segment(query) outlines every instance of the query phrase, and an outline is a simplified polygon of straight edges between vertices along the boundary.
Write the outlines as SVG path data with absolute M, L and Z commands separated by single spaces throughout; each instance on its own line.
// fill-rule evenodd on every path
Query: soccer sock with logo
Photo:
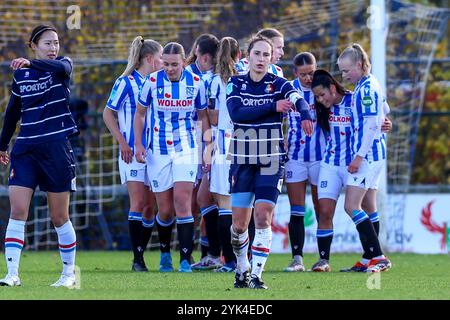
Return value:
M 178 217 L 176 218 L 178 238 L 179 242 L 180 252 L 180 261 L 187 260 L 190 264 L 190 259 L 193 248 L 192 243 L 192 239 L 194 231 L 194 219 L 191 215 L 186 217 Z
M 365 212 L 361 210 L 354 210 L 352 213 L 353 218 L 352 219 L 354 222 L 358 231 L 362 246 L 364 251 L 363 258 L 367 259 L 371 259 L 374 257 L 383 255 L 378 239 L 372 224 L 369 218 Z
M 333 229 L 317 229 L 317 233 L 316 234 L 319 252 L 320 258 L 321 259 L 329 260 L 330 250 L 331 245 L 333 237 Z
M 58 237 L 59 249 L 61 258 L 63 265 L 63 269 L 62 273 L 66 275 L 73 275 L 74 273 L 75 262 L 76 248 L 76 234 L 72 224 L 69 219 L 66 223 L 59 227 L 55 227 Z
M 128 216 L 129 228 L 129 233 L 133 252 L 134 258 L 134 262 L 138 262 L 142 255 L 143 249 L 141 245 L 142 229 L 142 213 L 130 211 Z
M 232 224 L 232 211 L 228 209 L 219 208 L 219 218 L 218 222 L 219 234 L 220 242 L 223 255 L 226 263 L 233 261 L 235 262 L 236 260 L 230 240 L 231 238 L 230 228 Z
M 202 217 L 205 221 L 205 226 L 209 244 L 209 251 L 208 251 L 210 255 L 216 257 L 220 256 L 220 243 L 218 231 L 218 221 L 219 209 L 215 204 L 206 208 L 202 208 L 201 211 Z
M 305 206 L 291 206 L 291 211 L 290 220 L 288 226 L 289 232 L 289 236 L 291 244 L 292 256 L 303 256 L 303 250 L 305 235 L 304 219 L 305 211 Z
M 380 227 L 379 216 L 378 212 L 374 212 L 370 214 L 369 215 L 370 220 L 372 223 L 374 228 L 377 235 L 378 237 L 379 235 L 379 231 Z
M 263 229 L 255 229 L 255 238 L 252 247 L 252 268 L 251 275 L 261 278 L 262 273 L 269 254 L 271 245 L 272 237 L 272 231 L 270 227 Z
M 24 246 L 25 225 L 25 221 L 22 221 L 13 219 L 9 219 L 8 225 L 6 230 L 5 241 L 5 255 L 8 273 L 12 275 L 18 275 L 20 259 L 21 252 Z
M 172 231 L 175 219 L 173 218 L 169 221 L 165 221 L 161 220 L 158 214 L 156 216 L 156 224 L 157 226 L 160 245 L 160 249 L 161 253 L 166 253 L 170 252 L 170 244 L 172 235 Z M 192 239 L 191 237 L 191 241 L 192 243 Z
M 143 250 L 144 252 L 150 240 L 155 222 L 155 219 L 153 218 L 149 220 L 147 220 L 143 218 L 142 220 L 141 239 L 141 243 Z
M 230 227 L 231 239 L 231 244 L 235 255 L 237 259 L 237 272 L 241 274 L 245 272 L 250 268 L 250 264 L 248 258 L 249 235 L 247 230 L 243 233 L 239 234 L 234 230 L 233 226 Z

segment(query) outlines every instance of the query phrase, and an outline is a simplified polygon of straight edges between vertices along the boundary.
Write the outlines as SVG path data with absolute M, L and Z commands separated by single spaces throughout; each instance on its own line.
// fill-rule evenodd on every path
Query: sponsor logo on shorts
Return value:
M 158 181 L 156 180 L 154 180 L 152 181 L 153 185 L 154 188 L 158 188 Z
M 76 191 L 77 190 L 76 185 L 76 177 L 74 177 L 71 181 L 71 189 L 72 191 Z
M 327 188 L 327 182 L 329 181 L 321 181 L 320 186 L 322 188 Z
M 194 172 L 192 170 L 189 172 L 191 177 L 193 176 Z
M 138 171 L 136 170 L 130 170 L 130 176 L 133 177 L 137 177 Z
M 15 170 L 13 169 L 12 168 L 10 174 L 9 179 L 13 179 L 15 176 Z
M 287 171 L 286 174 L 286 178 L 292 178 L 293 174 L 293 172 L 291 171 Z

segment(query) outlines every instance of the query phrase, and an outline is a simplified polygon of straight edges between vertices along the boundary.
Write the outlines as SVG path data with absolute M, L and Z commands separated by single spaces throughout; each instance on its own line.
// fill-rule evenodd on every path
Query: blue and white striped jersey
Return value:
M 227 87 L 227 107 L 234 126 L 234 130 L 229 154 L 233 157 L 233 163 L 240 164 L 254 164 L 263 165 L 273 161 L 284 161 L 285 155 L 282 128 L 283 113 L 276 112 L 276 102 L 283 99 L 288 99 L 295 104 L 296 109 L 301 111 L 302 118 L 309 119 L 307 103 L 286 79 L 268 73 L 258 82 L 253 82 L 248 72 L 246 75 L 234 76 L 229 80 Z
M 352 110 L 351 106 L 352 98 L 352 93 L 350 92 L 345 95 L 340 103 L 331 107 L 329 113 L 329 117 L 330 133 L 327 140 L 326 150 L 323 161 L 328 164 L 340 167 L 345 167 L 349 165 L 352 159 L 352 146 L 351 142 L 352 134 L 351 124 Z
M 368 117 L 376 117 L 377 129 L 372 145 L 366 155 L 361 155 L 369 161 L 378 161 L 386 159 L 386 145 L 384 136 L 381 131 L 381 126 L 384 120 L 385 104 L 384 96 L 379 83 L 373 75 L 369 74 L 361 79 L 356 85 L 352 100 L 352 123 L 351 123 L 353 132 L 352 139 L 352 158 L 354 158 L 358 153 L 361 147 L 364 133 L 367 129 L 364 125 L 364 119 Z
M 288 142 L 288 158 L 291 160 L 295 160 L 307 162 L 321 161 L 325 150 L 326 138 L 322 129 L 317 125 L 317 117 L 314 105 L 314 93 L 308 88 L 301 87 L 300 80 L 296 79 L 291 82 L 293 86 L 307 102 L 309 106 L 309 112 L 313 122 L 314 130 L 313 136 L 309 137 L 305 134 L 301 128 L 300 114 L 297 112 L 291 112 L 288 116 L 289 125 Z
M 243 58 L 236 64 L 236 68 L 239 74 L 242 75 L 247 73 L 249 69 L 249 63 L 247 58 Z M 282 68 L 274 64 L 270 64 L 272 65 L 269 65 L 268 72 L 280 77 L 284 78 L 284 74 Z
M 168 78 L 164 70 L 160 70 L 151 74 L 145 81 L 138 98 L 139 103 L 146 108 L 151 107 L 147 112 L 151 112 L 149 127 L 150 129 L 150 141 L 149 146 L 153 153 L 160 154 L 169 154 L 175 152 L 192 152 L 197 146 L 193 116 L 195 109 L 201 110 L 206 108 L 206 96 L 204 82 L 200 77 L 188 71 L 183 70 L 180 80 L 172 82 Z
M 226 84 L 222 80 L 219 74 L 215 74 L 212 79 L 211 84 L 209 90 L 209 99 L 215 100 L 214 105 L 216 110 L 218 110 L 218 123 L 217 127 L 218 131 L 215 141 L 216 141 L 217 149 L 220 154 L 225 154 L 229 148 L 225 144 L 226 138 L 230 138 L 233 131 L 233 123 L 231 119 L 227 108 L 226 95 Z
M 72 61 L 67 57 L 59 57 L 54 60 L 31 60 L 29 68 L 22 68 L 15 71 L 12 86 L 12 92 L 5 116 L 5 122 L 0 140 L 0 150 L 6 150 L 16 127 L 17 122 L 21 119 L 20 130 L 16 142 L 28 144 L 40 143 L 69 136 L 78 133 L 76 125 L 69 108 L 69 85 L 73 68 Z
M 134 117 L 136 110 L 138 96 L 145 80 L 145 77 L 140 74 L 136 69 L 128 76 L 119 77 L 116 81 L 113 87 L 109 98 L 106 107 L 110 108 L 118 113 L 119 129 L 130 147 L 134 150 Z M 147 120 L 146 120 L 143 131 L 142 142 L 145 147 L 149 147 L 147 145 L 149 131 L 147 125 Z

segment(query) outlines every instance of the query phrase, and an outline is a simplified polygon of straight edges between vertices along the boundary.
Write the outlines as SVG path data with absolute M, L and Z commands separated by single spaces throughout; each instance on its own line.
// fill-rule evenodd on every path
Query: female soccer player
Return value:
M 267 72 L 272 56 L 273 50 L 272 43 L 269 39 L 259 36 L 251 39 L 247 52 L 249 59 L 249 72 L 245 75 L 231 77 L 227 87 L 227 106 L 234 128 L 230 149 L 232 160 L 230 175 L 232 211 L 232 246 L 237 259 L 237 265 L 234 284 L 236 288 L 248 287 L 258 289 L 268 289 L 261 278 L 262 272 L 269 253 L 272 236 L 271 223 L 273 212 L 282 184 L 285 154 L 281 124 L 284 113 L 295 109 L 301 112 L 303 122 L 302 126 L 307 134 L 312 135 L 312 122 L 309 115 L 309 106 L 288 81 Z M 248 225 L 252 211 L 253 201 L 255 205 L 254 216 L 256 230 L 252 248 L 252 259 L 251 280 L 248 271 L 250 265 L 247 254 L 249 240 L 248 233 Z
M 297 77 L 292 83 L 309 105 L 309 112 L 314 125 L 314 134 L 310 137 L 306 136 L 300 128 L 300 113 L 290 112 L 288 118 L 289 125 L 288 142 L 288 160 L 286 164 L 286 183 L 291 209 L 290 221 L 288 225 L 293 261 L 283 270 L 288 272 L 305 271 L 303 263 L 303 250 L 305 235 L 304 217 L 305 211 L 306 188 L 308 180 L 311 186 L 311 192 L 316 214 L 318 214 L 319 209 L 317 195 L 317 184 L 319 173 L 320 164 L 325 148 L 325 136 L 321 127 L 316 120 L 317 118 L 314 103 L 314 96 L 311 90 L 311 83 L 313 74 L 316 69 L 316 59 L 310 52 L 303 52 L 296 55 L 293 61 L 294 67 L 294 72 Z
M 199 207 L 201 215 L 201 249 L 202 247 L 201 260 L 191 265 L 194 270 L 205 270 L 214 269 L 222 266 L 220 255 L 220 243 L 217 231 L 219 209 L 216 204 L 209 190 L 209 172 L 210 168 L 203 168 L 200 166 L 197 173 L 197 179 L 199 183 L 195 186 L 193 194 L 193 202 L 197 203 Z M 187 65 L 186 70 L 195 74 L 201 78 L 205 84 L 206 93 L 214 73 L 215 60 L 219 44 L 219 40 L 213 34 L 201 34 L 195 41 L 190 54 L 186 62 Z M 197 136 L 199 144 L 202 140 L 201 135 Z M 201 146 L 202 152 L 205 147 L 202 142 Z M 197 121 L 197 116 L 194 114 L 194 121 Z M 202 124 L 197 122 L 196 128 Z M 215 132 L 216 125 L 212 127 Z M 196 131 L 201 134 L 201 130 Z
M 11 64 L 14 74 L 11 97 L 6 111 L 0 141 L 0 162 L 5 166 L 11 161 L 9 180 L 9 193 L 11 212 L 5 239 L 5 255 L 8 272 L 5 278 L 0 281 L 1 286 L 17 286 L 21 284 L 19 277 L 19 267 L 20 255 L 24 245 L 25 225 L 31 200 L 37 186 L 47 193 L 50 216 L 57 233 L 63 268 L 60 279 L 51 286 L 58 287 L 71 287 L 75 285 L 75 276 L 74 272 L 76 245 L 76 234 L 69 217 L 69 209 L 70 191 L 76 191 L 75 160 L 68 138 L 78 131 L 69 109 L 69 82 L 73 68 L 71 59 L 64 57 L 58 57 L 60 46 L 57 32 L 53 26 L 39 25 L 33 29 L 28 43 L 36 58 L 32 60 L 21 58 L 14 59 Z M 8 153 L 8 146 L 17 124 L 21 118 L 20 131 L 11 153 L 11 158 Z
M 348 167 L 349 174 L 345 199 L 345 209 L 355 223 L 359 232 L 364 252 L 362 260 L 350 269 L 358 269 L 370 272 L 377 272 L 386 270 L 391 267 L 391 262 L 383 254 L 374 228 L 368 216 L 362 209 L 362 202 L 368 191 L 377 189 L 381 171 L 386 161 L 386 145 L 381 131 L 381 127 L 384 121 L 384 95 L 376 78 L 370 73 L 371 65 L 367 55 L 363 48 L 358 44 L 353 44 L 345 49 L 338 58 L 338 65 L 344 79 L 356 85 L 352 100 L 352 120 L 351 125 L 353 134 L 352 139 L 352 159 Z
M 285 77 L 282 68 L 276 65 L 284 54 L 284 37 L 281 32 L 274 28 L 265 28 L 258 31 L 256 35 L 270 39 L 272 43 L 273 47 L 273 53 L 270 66 L 269 64 L 268 72 L 281 77 Z M 237 69 L 240 74 L 244 74 L 248 72 L 249 68 L 249 64 L 248 57 L 244 57 L 246 58 L 241 59 L 237 65 Z
M 135 144 L 137 160 L 142 163 L 147 162 L 147 174 L 157 201 L 158 209 L 157 220 L 162 226 L 170 225 L 175 215 L 180 246 L 180 272 L 192 272 L 189 260 L 192 252 L 194 228 L 194 220 L 191 209 L 191 202 L 193 187 L 196 177 L 199 162 L 198 151 L 199 146 L 196 141 L 194 123 L 192 117 L 195 109 L 203 126 L 203 132 L 209 132 L 209 122 L 207 118 L 205 88 L 202 80 L 196 75 L 183 69 L 185 56 L 183 47 L 179 43 L 171 42 L 166 45 L 163 50 L 163 70 L 152 73 L 144 83 L 138 99 L 139 104 L 135 116 Z M 150 126 L 151 130 L 149 148 L 144 147 L 141 135 L 147 109 L 151 113 Z M 170 251 L 167 251 L 163 266 L 168 271 L 172 268 L 171 264 Z M 210 137 L 206 137 L 207 143 L 211 143 Z
M 128 215 L 129 230 L 134 257 L 131 270 L 139 272 L 147 271 L 143 256 L 146 247 L 151 236 L 154 223 L 154 209 L 155 203 L 154 196 L 145 178 L 146 165 L 138 162 L 134 154 L 134 140 L 133 121 L 139 92 L 148 74 L 152 73 L 162 68 L 162 46 L 154 40 L 145 40 L 140 35 L 132 41 L 127 66 L 123 74 L 116 80 L 109 99 L 103 113 L 104 122 L 118 143 L 120 148 L 119 167 L 122 183 L 127 185 L 130 202 L 130 207 Z M 146 127 L 142 132 L 144 144 L 147 144 L 148 131 Z M 118 117 L 116 121 L 116 113 Z
M 318 125 L 329 135 L 324 156 L 320 164 L 318 195 L 319 201 L 318 221 L 317 240 L 320 258 L 312 267 L 312 271 L 319 272 L 330 272 L 331 268 L 329 263 L 330 249 L 333 237 L 333 219 L 337 201 L 342 190 L 346 185 L 348 177 L 348 173 L 347 169 L 351 159 L 351 140 L 352 136 L 351 125 L 352 108 L 351 110 L 352 93 L 344 88 L 333 76 L 323 69 L 319 69 L 314 72 L 311 87 L 315 97 L 315 103 Z M 387 122 L 382 127 L 382 131 L 390 131 L 390 122 L 387 118 Z
M 221 268 L 217 269 L 218 272 L 231 272 L 235 270 L 236 266 L 236 259 L 230 241 L 231 236 L 230 232 L 230 228 L 232 224 L 232 214 L 230 200 L 230 190 L 228 180 L 231 162 L 227 157 L 231 137 L 233 130 L 233 124 L 229 115 L 226 103 L 226 87 L 230 77 L 238 74 L 235 65 L 239 60 L 240 56 L 240 51 L 238 42 L 233 38 L 229 37 L 225 37 L 221 39 L 217 57 L 216 72 L 211 82 L 210 88 L 209 105 L 208 111 L 211 115 L 211 123 L 216 123 L 218 128 L 214 144 L 214 153 L 211 170 L 210 189 L 219 207 L 218 228 L 221 246 L 225 263 Z

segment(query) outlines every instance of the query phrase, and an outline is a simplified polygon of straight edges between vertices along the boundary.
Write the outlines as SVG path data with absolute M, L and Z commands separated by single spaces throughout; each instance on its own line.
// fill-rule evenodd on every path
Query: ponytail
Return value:
M 162 49 L 161 45 L 157 42 L 150 39 L 146 40 L 141 36 L 137 36 L 133 41 L 130 46 L 128 62 L 127 66 L 122 75 L 123 76 L 129 76 L 135 69 L 139 68 L 142 60 L 149 54 L 154 55 L 161 51 Z
M 235 64 L 240 52 L 239 45 L 235 39 L 231 37 L 225 37 L 221 39 L 218 51 L 217 56 L 216 72 L 220 74 L 221 80 L 226 84 L 231 76 L 237 75 Z

